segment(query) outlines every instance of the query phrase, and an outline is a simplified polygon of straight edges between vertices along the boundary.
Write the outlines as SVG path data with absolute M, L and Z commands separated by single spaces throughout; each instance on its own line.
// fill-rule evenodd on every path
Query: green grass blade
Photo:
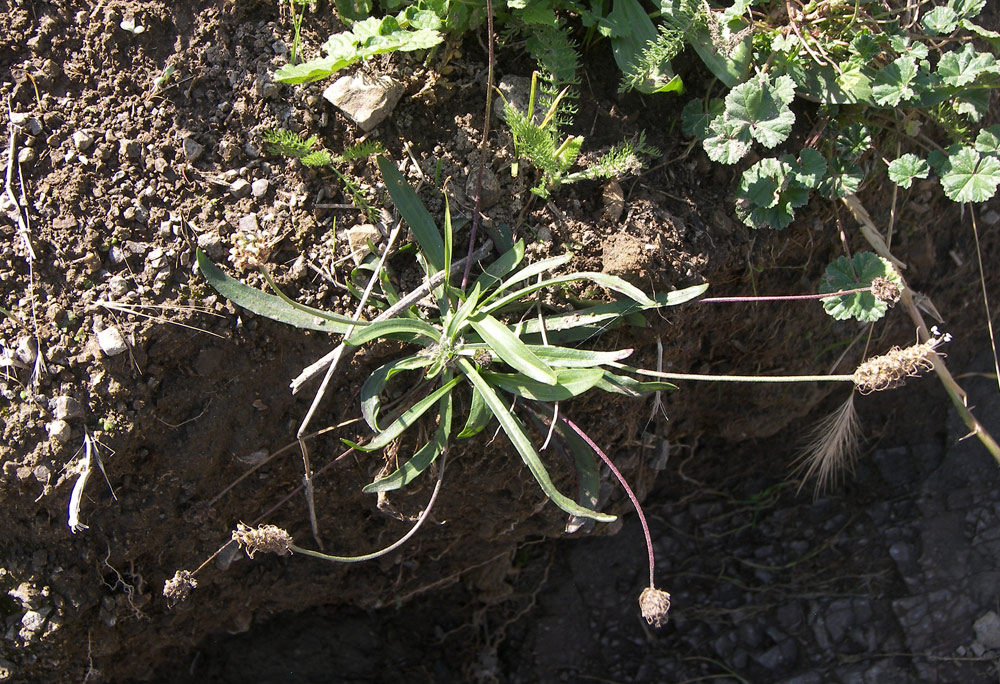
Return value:
M 460 358 L 458 362 L 462 371 L 474 386 L 482 395 L 483 399 L 496 418 L 547 497 L 560 508 L 570 514 L 593 519 L 602 522 L 610 522 L 616 520 L 615 516 L 601 513 L 581 506 L 558 491 L 552 482 L 537 452 L 518 421 L 511 413 L 493 389 L 479 374 L 468 360 Z
M 432 358 L 420 356 L 412 356 L 389 362 L 375 370 L 365 381 L 361 390 L 361 404 L 362 414 L 369 427 L 375 432 L 381 431 L 377 424 L 377 420 L 381 405 L 380 394 L 394 375 L 400 372 L 422 368 L 431 364 Z
M 411 426 L 435 403 L 450 392 L 459 383 L 464 379 L 461 375 L 447 382 L 426 397 L 417 402 L 403 413 L 399 418 L 365 445 L 359 445 L 347 440 L 341 440 L 346 444 L 361 451 L 369 452 L 384 448 Z
M 481 432 L 488 424 L 492 416 L 491 412 L 477 389 L 473 388 L 469 414 L 464 427 L 456 438 L 463 439 L 469 438 Z
M 525 245 L 523 240 L 518 240 L 511 249 L 505 252 L 487 267 L 477 280 L 481 292 L 485 292 L 518 266 L 524 257 Z
M 533 353 L 526 346 L 509 328 L 492 316 L 480 314 L 468 320 L 470 325 L 499 357 L 502 361 L 514 369 L 520 371 L 529 377 L 545 384 L 552 385 L 556 383 L 555 373 Z
M 565 368 L 591 368 L 606 363 L 623 360 L 632 354 L 633 349 L 626 349 L 611 351 L 593 351 L 566 347 L 528 344 L 528 348 L 545 363 L 554 368 L 558 367 Z
M 394 318 L 372 323 L 353 334 L 345 340 L 346 345 L 359 346 L 374 339 L 400 333 L 412 334 L 426 339 L 433 343 L 438 343 L 442 332 L 423 320 L 406 318 Z
M 449 340 L 453 340 L 460 334 L 467 324 L 469 318 L 475 311 L 479 302 L 481 294 L 479 281 L 477 281 L 467 295 L 465 300 L 448 322 L 445 333 L 445 338 Z
M 403 487 L 410 483 L 433 463 L 446 447 L 451 428 L 453 408 L 453 396 L 449 393 L 440 400 L 439 409 L 441 421 L 432 440 L 419 449 L 414 455 L 395 471 L 389 475 L 373 482 L 362 489 L 363 493 L 375 493 L 395 490 Z
M 656 293 L 655 298 L 660 306 L 675 306 L 689 301 L 703 294 L 709 288 L 709 283 L 693 286 L 680 290 L 663 293 Z
M 496 291 L 497 294 L 507 290 L 514 285 L 525 280 L 536 276 L 546 271 L 560 266 L 570 261 L 573 257 L 572 253 L 565 254 L 548 258 L 529 264 L 508 278 L 500 285 Z
M 381 155 L 376 159 L 388 191 L 396 207 L 412 231 L 433 272 L 443 270 L 445 263 L 445 246 L 440 233 L 433 219 L 413 189 L 404 179 L 394 164 Z
M 553 385 L 541 383 L 522 374 L 506 374 L 483 370 L 480 375 L 493 386 L 510 393 L 530 400 L 547 402 L 567 400 L 591 389 L 604 378 L 605 370 L 597 368 L 579 368 L 556 371 L 557 383 Z
M 483 310 L 487 313 L 491 313 L 520 299 L 533 292 L 546 287 L 579 281 L 588 281 L 606 288 L 623 294 L 642 306 L 646 308 L 653 308 L 665 305 L 649 297 L 643 292 L 620 278 L 608 274 L 593 272 L 578 272 L 561 276 L 557 276 L 516 290 L 496 300 Z
M 659 391 L 672 391 L 678 389 L 676 385 L 662 381 L 651 381 L 645 382 L 636 380 L 630 377 L 613 373 L 605 370 L 604 377 L 595 386 L 603 391 L 620 394 L 634 398 L 641 397 Z
M 352 324 L 364 326 L 365 322 L 354 322 L 349 318 L 296 303 L 292 305 L 280 297 L 265 293 L 228 276 L 220 269 L 199 249 L 196 253 L 199 269 L 210 285 L 220 294 L 239 306 L 258 315 L 299 328 L 334 333 L 345 333 Z

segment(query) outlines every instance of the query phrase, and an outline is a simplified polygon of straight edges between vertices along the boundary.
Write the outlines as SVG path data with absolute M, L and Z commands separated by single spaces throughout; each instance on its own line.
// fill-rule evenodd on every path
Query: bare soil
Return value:
M 322 275 L 346 278 L 346 229 L 366 221 L 334 178 L 267 154 L 261 134 L 275 126 L 317 135 L 334 153 L 359 139 L 361 131 L 320 98 L 324 83 L 292 88 L 274 84 L 269 74 L 287 60 L 291 20 L 272 2 L 20 1 L 0 12 L 0 95 L 6 103 L 0 121 L 14 131 L 12 175 L 31 226 L 23 235 L 13 220 L 0 223 L 6 247 L 0 259 L 0 304 L 22 322 L 0 320 L 0 342 L 28 357 L 36 339 L 46 368 L 34 382 L 29 367 L 5 366 L 2 389 L 0 595 L 0 681 L 180 681 L 193 656 L 224 633 L 244 634 L 277 614 L 296 615 L 267 643 L 291 650 L 324 611 L 337 611 L 337 641 L 346 649 L 374 610 L 417 605 L 399 625 L 384 609 L 378 627 L 383 650 L 370 654 L 371 638 L 357 642 L 357 675 L 345 670 L 341 681 L 386 681 L 410 672 L 409 681 L 455 681 L 490 672 L 500 644 L 467 636 L 459 652 L 427 661 L 406 638 L 431 611 L 444 644 L 449 631 L 500 604 L 511 618 L 529 610 L 549 568 L 547 539 L 564 536 L 565 516 L 548 503 L 503 438 L 486 434 L 454 450 L 433 522 L 400 552 L 369 564 L 338 567 L 309 558 L 245 557 L 228 547 L 197 574 L 198 585 L 187 600 L 171 606 L 162 589 L 178 569 L 194 570 L 225 544 L 238 521 L 284 526 L 303 545 L 314 545 L 300 485 L 303 463 L 294 449 L 270 460 L 230 490 L 229 485 L 291 441 L 312 395 L 291 396 L 287 383 L 336 341 L 239 312 L 211 291 L 193 266 L 196 245 L 227 267 L 231 235 L 247 220 L 275 239 L 269 264 L 286 292 L 311 305 L 351 313 L 352 298 Z M 663 122 L 674 120 L 685 100 L 618 95 L 603 45 L 588 57 L 577 127 L 592 154 L 642 129 L 663 153 L 643 175 L 622 179 L 624 212 L 609 217 L 598 182 L 569 187 L 549 203 L 532 201 L 524 177 L 511 178 L 512 144 L 496 125 L 486 161 L 500 180 L 501 201 L 486 215 L 529 240 L 534 258 L 574 249 L 574 270 L 606 270 L 655 292 L 708 282 L 716 294 L 812 292 L 826 264 L 841 253 L 840 228 L 854 251 L 863 246 L 845 209 L 819 202 L 783 233 L 752 233 L 731 216 L 733 170 L 715 166 Z M 765 469 L 785 473 L 805 426 L 843 398 L 823 388 L 684 387 L 666 397 L 665 420 L 647 403 L 590 395 L 564 407 L 610 452 L 642 498 L 652 492 L 666 452 L 685 453 L 683 478 L 673 456 L 662 475 L 679 501 Z M 607 348 L 634 347 L 636 362 L 655 368 L 659 340 L 665 370 L 725 373 L 823 372 L 835 366 L 858 327 L 830 320 L 817 305 L 693 305 L 650 316 L 647 329 L 616 328 L 597 342 Z M 433 178 L 446 179 L 456 214 L 472 213 L 465 180 L 478 163 L 486 68 L 481 44 L 472 39 L 436 54 L 427 65 L 398 55 L 362 67 L 401 79 L 407 92 L 391 117 L 368 137 L 381 142 L 438 216 L 443 206 Z M 430 494 L 430 477 L 389 498 L 396 516 L 359 490 L 383 468 L 385 459 L 342 454 L 341 438 L 360 439 L 357 392 L 368 373 L 397 350 L 380 347 L 357 354 L 338 379 L 314 425 L 340 427 L 311 441 L 322 543 L 332 553 L 365 553 L 401 537 Z M 910 266 L 908 277 L 947 317 L 959 370 L 985 342 L 975 252 L 967 221 L 928 183 L 900 197 L 894 252 Z M 903 392 L 861 400 L 868 430 L 885 430 L 889 413 L 898 435 L 925 429 Z M 72 534 L 66 517 L 86 429 L 99 440 L 106 477 L 92 473 L 81 504 L 83 528 Z M 876 329 L 873 351 L 912 341 L 911 324 L 898 314 Z M 995 204 L 981 211 L 983 262 L 995 265 L 1000 255 Z M 328 8 L 307 15 L 303 43 L 314 47 L 339 27 Z M 345 169 L 378 205 L 384 199 L 375 165 L 359 162 Z M 532 65 L 516 44 L 499 49 L 500 74 L 528 75 Z M 879 226 L 889 217 L 888 193 L 874 186 L 861 196 Z M 97 335 L 112 327 L 120 332 L 128 351 L 109 357 Z M 394 260 L 404 290 L 416 285 L 415 269 L 402 256 Z M 573 486 L 571 465 L 554 457 L 550 465 L 563 489 Z M 633 571 L 612 592 L 623 605 L 634 605 Z M 230 189 L 235 181 L 268 181 L 263 193 L 241 196 Z M 706 78 L 696 64 L 678 64 L 694 92 Z M 943 415 L 951 409 L 940 394 L 920 409 Z M 283 681 L 250 655 L 258 681 Z M 625 514 L 629 507 L 615 487 L 607 510 Z M 840 373 L 859 360 L 863 343 L 849 348 Z M 146 27 L 137 36 L 119 27 L 124 18 Z M 108 302 L 145 307 L 142 315 L 107 306 Z M 176 70 L 166 85 L 154 86 L 168 65 Z M 594 528 L 592 536 L 618 532 L 618 524 Z M 987 290 L 997 293 L 995 274 L 987 273 Z M 401 454 L 414 447 L 414 437 L 397 445 Z

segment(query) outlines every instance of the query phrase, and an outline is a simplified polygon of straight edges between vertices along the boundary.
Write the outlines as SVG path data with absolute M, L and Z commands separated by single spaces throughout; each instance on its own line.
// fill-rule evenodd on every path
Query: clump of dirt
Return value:
M 196 247 L 226 265 L 238 234 L 266 235 L 271 270 L 286 292 L 309 305 L 353 314 L 346 229 L 379 219 L 358 209 L 336 177 L 266 153 L 262 132 L 277 127 L 318 135 L 333 152 L 358 140 L 360 131 L 321 99 L 323 83 L 291 88 L 274 83 L 270 74 L 288 58 L 289 20 L 274 3 L 243 2 L 221 7 L 196 1 L 16 2 L 1 18 L 0 93 L 13 111 L 0 117 L 15 132 L 11 173 L 18 191 L 3 207 L 14 219 L 0 227 L 12 247 L 0 257 L 0 297 L 12 315 L 0 323 L 5 355 L 0 489 L 6 516 L 0 555 L 0 611 L 6 626 L 0 661 L 12 681 L 117 681 L 144 677 L 215 632 L 243 632 L 267 616 L 333 602 L 365 609 L 396 605 L 461 584 L 482 601 L 508 594 L 524 541 L 561 535 L 567 520 L 544 497 L 504 440 L 486 434 L 451 451 L 444 489 L 430 525 L 402 550 L 369 565 L 335 566 L 302 556 L 243 558 L 229 541 L 237 522 L 279 524 L 301 545 L 322 545 L 334 553 L 365 553 L 399 538 L 426 504 L 433 484 L 429 475 L 389 499 L 390 516 L 359 489 L 392 460 L 345 455 L 341 440 L 365 437 L 357 421 L 359 388 L 370 371 L 397 350 L 385 347 L 359 353 L 341 370 L 316 422 L 336 428 L 309 438 L 321 539 L 313 540 L 300 483 L 304 464 L 290 443 L 311 397 L 289 394 L 288 381 L 333 345 L 326 336 L 293 330 L 238 310 L 206 287 L 192 258 Z M 664 151 L 664 160 L 639 177 L 622 179 L 622 215 L 608 216 L 599 183 L 579 183 L 547 203 L 530 200 L 524 174 L 512 177 L 513 145 L 503 128 L 494 129 L 486 162 L 496 176 L 500 201 L 486 212 L 485 232 L 511 227 L 528 240 L 532 258 L 573 250 L 572 269 L 618 272 L 650 292 L 707 282 L 721 292 L 808 292 L 837 246 L 813 230 L 754 236 L 730 218 L 722 181 L 703 185 L 705 159 L 681 155 L 681 142 L 650 124 L 649 141 Z M 693 305 L 649 316 L 647 329 L 618 328 L 596 340 L 596 346 L 634 348 L 637 365 L 703 372 L 810 372 L 837 360 L 827 341 L 854 333 L 813 307 L 722 310 Z M 447 78 L 401 55 L 362 67 L 395 74 L 407 91 L 392 117 L 368 137 L 383 144 L 435 216 L 443 214 L 442 188 L 448 188 L 457 224 L 471 215 L 473 202 L 463 189 L 482 160 L 477 149 L 485 91 L 485 59 L 472 39 L 463 58 L 452 55 Z M 664 396 L 665 424 L 650 407 L 610 396 L 587 396 L 562 407 L 610 450 L 641 496 L 652 488 L 663 444 L 693 446 L 704 432 L 735 441 L 773 433 L 805 416 L 825 394 L 821 389 L 686 388 Z M 618 97 L 612 76 L 595 64 L 577 124 L 595 150 L 636 132 L 648 113 L 637 95 Z M 951 249 L 969 255 L 966 242 L 935 232 L 926 278 L 969 278 L 969 270 L 942 265 Z M 386 198 L 374 165 L 359 162 L 344 167 L 377 209 Z M 80 524 L 70 530 L 67 512 L 86 466 L 80 448 L 88 434 L 99 444 L 79 501 Z M 339 27 L 330 12 L 308 16 L 304 42 L 316 46 Z M 549 459 L 555 481 L 566 492 L 575 485 L 572 463 L 557 455 Z M 400 289 L 414 288 L 420 279 L 410 257 L 392 261 Z M 831 227 L 835 217 L 820 213 L 803 221 Z M 900 249 L 915 254 L 920 238 L 903 236 Z M 417 447 L 414 435 L 396 445 L 400 455 Z M 607 510 L 629 510 L 616 493 Z M 123 19 L 145 27 L 142 33 L 122 29 Z M 673 116 L 684 103 L 663 100 Z M 263 284 L 256 274 L 240 274 L 251 285 Z

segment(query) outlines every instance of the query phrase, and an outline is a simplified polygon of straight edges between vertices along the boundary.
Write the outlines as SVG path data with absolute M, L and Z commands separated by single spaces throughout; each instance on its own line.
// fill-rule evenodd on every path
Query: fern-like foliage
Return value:
M 642 156 L 657 157 L 661 151 L 645 142 L 645 133 L 641 132 L 635 140 L 623 142 L 613 148 L 596 162 L 583 171 L 570 176 L 567 181 L 578 175 L 588 179 L 620 177 L 632 173 L 636 173 L 644 167 Z
M 626 92 L 637 88 L 650 79 L 650 74 L 656 73 L 661 67 L 679 54 L 684 48 L 685 31 L 660 24 L 658 28 L 659 33 L 657 39 L 648 43 L 642 52 L 623 74 L 619 88 L 619 92 Z
M 263 133 L 263 138 L 269 145 L 269 151 L 273 154 L 300 159 L 310 154 L 311 149 L 319 142 L 316 136 L 305 138 L 286 129 L 270 129 Z
M 526 42 L 526 49 L 539 66 L 539 103 L 543 110 L 547 110 L 558 99 L 554 124 L 557 129 L 570 125 L 577 111 L 575 103 L 579 96 L 576 87 L 579 83 L 578 71 L 579 67 L 579 58 L 576 44 L 569 36 L 568 28 L 563 21 L 557 25 L 545 24 L 531 25 L 531 32 Z M 562 98 L 558 97 L 565 89 L 566 93 Z

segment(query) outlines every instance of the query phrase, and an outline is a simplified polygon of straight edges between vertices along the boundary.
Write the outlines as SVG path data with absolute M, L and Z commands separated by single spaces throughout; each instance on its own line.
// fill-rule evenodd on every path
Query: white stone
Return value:
M 62 444 L 66 444 L 69 440 L 71 435 L 71 428 L 68 422 L 64 420 L 52 420 L 46 427 L 49 434 L 50 438 L 55 440 Z
M 116 327 L 108 327 L 98 333 L 98 342 L 101 349 L 107 356 L 115 356 L 126 351 L 127 347 L 121 334 Z
M 87 151 L 94 144 L 94 137 L 91 133 L 84 131 L 77 131 L 73 133 L 72 138 L 74 145 L 78 151 L 83 152 Z
M 256 198 L 262 198 L 267 194 L 269 187 L 269 181 L 265 178 L 255 179 L 251 184 L 252 195 Z
M 342 111 L 364 131 L 369 132 L 386 119 L 398 102 L 404 90 L 403 86 L 388 76 L 375 77 L 364 73 L 360 73 L 353 76 L 345 76 L 339 79 L 324 91 L 323 97 Z
M 370 251 L 368 247 L 369 241 L 374 245 L 380 244 L 383 236 L 376 226 L 369 224 L 362 224 L 353 227 L 347 231 L 348 243 L 352 258 L 356 264 L 360 264 L 364 257 L 368 255 Z

